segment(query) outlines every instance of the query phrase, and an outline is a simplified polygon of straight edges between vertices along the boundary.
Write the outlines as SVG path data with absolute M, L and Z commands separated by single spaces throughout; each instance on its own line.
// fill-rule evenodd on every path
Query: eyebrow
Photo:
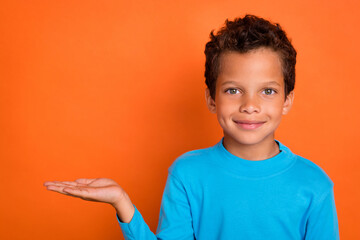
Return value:
M 236 84 L 236 82 L 234 81 L 228 81 L 224 82 L 221 84 L 222 86 L 228 84 Z
M 269 81 L 271 82 L 265 82 L 262 84 L 276 85 L 280 87 L 281 86 L 278 82 L 274 81 Z M 226 81 L 220 85 L 223 85 L 221 86 L 228 84 L 237 84 L 237 82 L 235 81 Z

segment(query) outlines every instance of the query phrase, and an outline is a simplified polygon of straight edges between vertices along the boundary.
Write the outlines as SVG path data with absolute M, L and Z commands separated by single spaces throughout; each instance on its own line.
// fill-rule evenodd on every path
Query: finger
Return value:
M 59 181 L 46 181 L 45 183 L 44 181 L 44 186 L 52 185 L 56 185 L 60 183 Z
M 96 180 L 97 179 L 89 179 L 85 178 L 81 178 L 74 181 L 77 183 L 82 184 L 87 184 L 85 185 L 90 184 L 92 183 L 92 182 Z
M 62 190 L 66 187 L 61 186 L 49 185 L 48 187 L 47 185 L 47 190 L 53 191 L 56 192 L 67 195 L 70 195 Z
M 89 197 L 89 193 L 88 190 L 81 187 L 65 186 L 48 185 L 47 188 L 48 190 L 71 196 L 80 198 L 84 198 L 84 199 Z
M 52 182 L 48 181 L 47 181 L 42 184 L 45 186 L 47 186 L 52 184 Z
M 74 182 L 70 181 L 62 181 L 64 182 L 60 182 L 66 185 L 73 186 L 85 186 L 86 184 L 79 183 L 75 181 Z
M 60 182 L 56 181 L 46 181 L 48 182 L 44 182 L 44 186 L 52 186 L 50 185 L 56 186 L 60 185 Z
M 75 182 L 65 181 L 62 182 L 58 181 L 53 181 L 51 182 L 46 182 L 45 181 L 44 186 L 64 186 L 62 187 L 71 186 L 75 186 L 79 185 Z
M 89 190 L 86 188 L 73 188 L 67 187 L 63 189 L 63 193 L 64 192 L 70 195 L 84 199 L 90 200 L 91 197 L 90 196 Z

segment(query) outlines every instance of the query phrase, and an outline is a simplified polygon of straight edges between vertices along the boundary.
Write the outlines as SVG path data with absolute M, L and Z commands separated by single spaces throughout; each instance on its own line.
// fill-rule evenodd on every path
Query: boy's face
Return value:
M 224 135 L 224 143 L 231 147 L 250 145 L 262 147 L 269 147 L 268 143 L 274 145 L 274 133 L 280 122 L 282 115 L 287 113 L 290 109 L 293 101 L 293 91 L 286 98 L 284 91 L 284 82 L 280 59 L 277 53 L 268 48 L 260 48 L 244 54 L 236 52 L 229 52 L 222 55 L 220 59 L 220 67 L 216 85 L 216 89 L 215 100 L 212 99 L 207 88 L 206 92 L 207 104 L 210 111 L 217 114 L 218 121 L 223 129 Z

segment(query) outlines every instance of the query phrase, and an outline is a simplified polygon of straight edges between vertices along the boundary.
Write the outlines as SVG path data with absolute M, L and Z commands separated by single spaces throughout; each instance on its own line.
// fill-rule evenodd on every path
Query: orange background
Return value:
M 360 132 L 359 95 L 360 83 L 358 75 L 360 50 L 359 43 L 360 6 L 358 0 L 348 1 L 279 0 L 187 1 L 26 1 L 2 0 L 0 4 L 0 155 L 1 162 L 0 175 L 1 192 L 0 205 L 0 239 L 122 239 L 113 208 L 104 204 L 88 202 L 46 191 L 42 185 L 45 180 L 73 180 L 80 177 L 110 177 L 120 183 L 140 210 L 152 230 L 156 230 L 161 197 L 167 175 L 167 169 L 176 157 L 189 150 L 211 146 L 220 140 L 222 133 L 215 116 L 208 112 L 204 98 L 204 46 L 212 29 L 222 26 L 225 19 L 251 13 L 280 23 L 287 32 L 298 52 L 297 77 L 295 104 L 290 114 L 285 117 L 277 133 L 277 138 L 298 154 L 310 159 L 323 168 L 335 183 L 335 197 L 338 214 L 341 239 L 360 239 L 359 205 L 359 138 Z

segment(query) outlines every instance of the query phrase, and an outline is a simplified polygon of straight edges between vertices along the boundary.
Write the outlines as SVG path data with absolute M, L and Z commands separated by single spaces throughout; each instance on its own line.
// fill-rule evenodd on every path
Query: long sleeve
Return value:
M 323 199 L 320 199 L 313 207 L 310 211 L 308 220 L 305 240 L 339 240 L 339 233 L 337 215 L 335 204 L 333 188 L 331 188 L 331 191 L 324 195 Z
M 179 180 L 171 174 L 169 173 L 165 188 L 163 195 L 160 212 L 159 222 L 156 235 L 151 231 L 136 207 L 134 215 L 132 219 L 129 223 L 124 223 L 118 220 L 124 236 L 126 240 L 153 240 L 157 239 L 168 240 L 174 239 L 181 240 L 194 240 L 194 235 L 192 225 L 192 220 L 189 203 L 185 189 Z
M 128 223 L 121 222 L 117 215 L 117 218 L 119 223 L 125 239 L 128 240 L 155 240 L 157 239 L 155 235 L 151 231 L 141 215 L 137 208 L 134 205 L 135 209 L 134 215 L 130 222 Z
M 119 222 L 126 240 L 208 240 L 229 239 L 250 240 L 269 239 L 286 240 L 290 239 L 299 240 L 339 240 L 339 233 L 332 181 L 322 169 L 311 161 L 294 154 L 285 146 L 279 143 L 281 152 L 272 158 L 261 161 L 251 161 L 239 158 L 227 151 L 221 142 L 213 147 L 191 151 L 180 156 L 169 168 L 169 172 L 161 203 L 159 220 L 156 235 L 150 231 L 137 209 L 132 220 L 129 224 Z
M 170 173 L 169 173 L 163 196 L 161 205 L 159 222 L 157 232 L 158 239 L 162 239 L 169 240 L 173 239 L 190 240 L 194 240 L 194 232 L 192 224 L 192 218 L 190 206 L 186 190 L 179 179 Z

